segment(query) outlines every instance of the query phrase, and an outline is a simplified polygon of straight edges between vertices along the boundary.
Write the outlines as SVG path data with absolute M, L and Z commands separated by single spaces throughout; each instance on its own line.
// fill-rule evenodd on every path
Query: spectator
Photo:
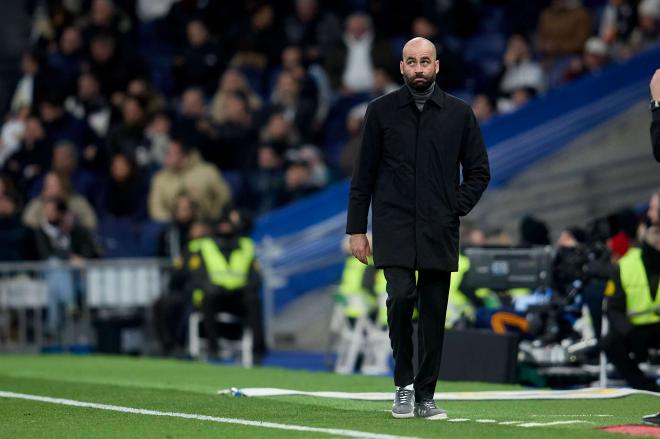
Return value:
M 98 32 L 91 37 L 90 48 L 90 55 L 86 70 L 94 74 L 99 80 L 101 91 L 104 97 L 111 99 L 113 103 L 117 102 L 117 97 L 112 95 L 123 92 L 126 88 L 131 79 L 145 76 L 144 67 L 140 60 L 134 57 L 125 47 L 123 51 L 118 45 L 116 38 L 112 33 L 102 32 Z
M 549 232 L 547 225 L 543 222 L 530 215 L 526 215 L 520 222 L 520 228 L 521 246 L 541 246 L 550 245 Z
M 18 197 L 16 193 L 5 191 L 0 191 L 0 261 L 4 262 L 13 261 L 19 261 L 32 258 L 31 235 L 26 227 L 21 222 Z
M 269 116 L 265 125 L 260 134 L 261 143 L 268 143 L 277 145 L 277 148 L 283 151 L 298 144 L 300 137 L 296 129 L 287 119 L 283 111 L 274 111 Z
M 63 30 L 62 34 L 59 41 L 58 51 L 51 54 L 49 58 L 49 64 L 50 68 L 57 79 L 57 82 L 67 94 L 73 93 L 76 87 L 77 79 L 80 73 L 83 56 L 82 37 L 79 28 L 73 26 L 69 26 Z
M 226 57 L 218 44 L 211 39 L 207 27 L 201 19 L 194 19 L 187 24 L 187 46 L 181 55 L 174 60 L 174 71 L 176 86 L 176 90 L 181 91 L 185 88 L 194 86 L 202 88 L 207 95 L 211 95 L 218 78 L 224 69 Z
M 571 81 L 577 79 L 586 74 L 594 74 L 601 70 L 609 61 L 608 47 L 599 37 L 591 37 L 585 44 L 584 52 L 581 58 L 577 58 L 572 61 L 569 67 L 564 73 L 564 80 Z
M 547 61 L 551 61 L 555 58 L 580 53 L 591 32 L 591 18 L 588 12 L 581 4 L 581 0 L 553 0 L 552 4 L 543 11 L 539 20 L 537 35 L 538 39 L 538 49 Z
M 291 72 L 284 71 L 279 75 L 276 87 L 271 98 L 271 102 L 274 108 L 281 110 L 286 121 L 293 125 L 303 141 L 311 140 L 313 122 L 316 111 L 317 103 L 315 97 L 303 94 L 302 85 Z
M 361 129 L 366 112 L 367 106 L 366 104 L 360 104 L 350 110 L 347 117 L 346 126 L 349 138 L 342 150 L 340 158 L 340 165 L 343 177 L 351 177 L 353 173 L 353 168 L 357 158 L 361 143 Z
M 251 68 L 258 72 L 262 72 L 273 67 L 278 63 L 284 40 L 283 31 L 275 19 L 273 6 L 267 3 L 262 3 L 256 7 L 249 20 L 244 27 L 242 34 L 238 37 L 237 46 L 237 52 L 232 60 L 232 64 L 236 66 Z
M 228 96 L 225 103 L 226 121 L 215 127 L 215 151 L 206 150 L 205 157 L 223 170 L 241 170 L 248 165 L 254 154 L 254 148 L 257 142 L 257 132 L 253 125 L 252 116 L 249 111 L 248 97 L 239 92 Z
M 295 5 L 295 14 L 285 18 L 284 27 L 286 37 L 289 44 L 297 45 L 303 48 L 304 56 L 307 61 L 311 63 L 320 61 L 324 53 L 326 53 L 341 40 L 341 29 L 339 20 L 332 13 L 319 11 L 317 0 L 296 0 Z
M 242 93 L 247 97 L 249 113 L 254 113 L 260 110 L 262 106 L 261 98 L 251 89 L 244 75 L 237 69 L 233 68 L 229 68 L 222 75 L 219 86 L 214 96 L 211 104 L 210 113 L 211 119 L 216 123 L 221 123 L 225 122 L 227 117 L 225 103 L 229 95 L 236 93 Z
M 385 68 L 379 67 L 374 69 L 374 87 L 372 95 L 375 97 L 378 97 L 396 90 L 400 87 L 400 84 L 396 83 L 390 73 Z
M 92 36 L 101 33 L 105 33 L 113 36 L 122 45 L 127 45 L 130 43 L 128 36 L 132 26 L 130 20 L 126 17 L 122 15 L 115 5 L 112 0 L 92 0 L 87 24 L 84 30 L 85 41 L 89 41 Z
M 23 222 L 27 227 L 37 228 L 44 217 L 45 205 L 47 200 L 57 198 L 61 199 L 67 204 L 67 210 L 75 221 L 79 222 L 82 227 L 92 231 L 96 229 L 97 221 L 96 215 L 90 204 L 80 195 L 72 191 L 70 182 L 63 177 L 53 172 L 49 172 L 45 177 L 42 191 L 39 197 L 35 198 L 28 203 L 23 213 Z
M 2 126 L 0 134 L 0 169 L 2 168 L 7 159 L 19 149 L 21 145 L 21 140 L 25 132 L 27 120 L 30 112 L 28 107 L 20 107 L 16 113 L 10 114 L 8 118 Z
M 79 166 L 79 160 L 77 148 L 71 142 L 63 141 L 57 144 L 53 150 L 51 165 L 51 171 L 59 175 L 63 180 L 71 182 L 75 192 L 84 196 L 92 205 L 96 205 L 99 180 L 95 174 Z M 30 193 L 30 198 L 35 198 L 43 189 L 44 179 L 40 178 L 34 184 Z
M 657 45 L 660 41 L 660 0 L 643 0 L 639 3 L 638 10 L 638 22 L 637 26 L 632 32 L 628 44 L 633 54 L 650 48 Z
M 307 162 L 300 158 L 297 158 L 293 161 L 289 162 L 285 172 L 285 180 L 284 197 L 287 203 L 293 202 L 305 197 L 316 191 L 316 188 L 312 179 L 312 171 L 311 167 Z
M 121 153 L 125 155 L 134 156 L 147 154 L 145 145 L 147 144 L 144 132 L 146 127 L 147 119 L 145 104 L 142 100 L 136 97 L 129 95 L 124 98 L 121 105 L 122 111 L 122 122 L 110 131 L 107 140 L 108 151 L 112 155 Z
M 164 168 L 155 175 L 151 183 L 148 202 L 150 217 L 156 221 L 171 221 L 177 195 L 182 192 L 187 192 L 199 207 L 201 218 L 217 218 L 220 214 L 222 209 L 231 199 L 230 189 L 222 176 L 215 167 L 202 160 L 198 152 L 179 141 L 174 140 L 170 143 L 165 159 Z
M 342 76 L 342 84 L 347 91 L 352 93 L 363 92 L 370 92 L 373 88 L 373 71 L 374 67 L 371 58 L 374 36 L 370 17 L 363 14 L 355 14 L 348 17 L 346 23 L 346 30 L 344 34 L 344 41 L 347 51 L 345 62 L 345 66 Z
M 214 150 L 213 140 L 217 135 L 214 127 L 207 118 L 207 111 L 203 91 L 197 87 L 190 87 L 185 90 L 181 96 L 181 101 L 179 115 L 176 121 L 174 130 L 180 138 L 200 151 L 205 160 L 211 160 L 205 155 L 208 149 Z
M 413 21 L 412 28 L 412 33 L 414 37 L 422 37 L 427 39 L 435 44 L 437 53 L 437 58 L 440 62 L 440 71 L 436 80 L 440 87 L 444 90 L 462 89 L 465 81 L 465 67 L 461 57 L 449 49 L 449 47 L 443 42 L 437 25 L 426 17 L 418 17 Z
M 22 75 L 18 81 L 10 103 L 10 110 L 15 113 L 19 111 L 22 107 L 27 107 L 32 109 L 36 108 L 37 103 L 40 101 L 48 86 L 47 76 L 45 69 L 38 53 L 36 50 L 25 50 L 21 57 L 21 71 Z
M 77 84 L 77 93 L 67 98 L 64 104 L 66 110 L 77 118 L 85 121 L 98 137 L 105 137 L 109 130 L 111 114 L 111 110 L 105 98 L 101 95 L 99 81 L 92 73 L 84 72 L 78 77 Z
M 87 124 L 82 120 L 78 119 L 69 113 L 64 109 L 63 100 L 57 91 L 52 91 L 39 105 L 39 111 L 44 127 L 46 134 L 46 143 L 50 146 L 62 141 L 67 141 L 73 143 L 81 153 L 83 164 L 92 167 L 97 164 L 101 158 L 97 147 L 98 139 L 95 134 Z
M 99 204 L 99 213 L 101 217 L 111 216 L 117 218 L 127 218 L 140 221 L 147 218 L 147 203 L 148 183 L 135 162 L 127 153 L 117 153 L 112 157 L 108 179 L 101 192 Z
M 599 32 L 600 38 L 608 45 L 612 45 L 618 42 L 623 42 L 627 41 L 631 34 L 637 21 L 636 10 L 632 3 L 628 0 L 609 0 L 602 13 Z
M 187 250 L 188 237 L 192 223 L 198 216 L 198 210 L 196 205 L 192 199 L 184 192 L 177 195 L 172 215 L 172 223 L 166 228 L 162 232 L 159 239 L 157 254 L 160 257 L 167 257 L 175 260 L 182 257 L 186 254 Z
M 48 329 L 51 336 L 61 329 L 63 309 L 70 314 L 76 303 L 75 292 L 76 281 L 73 272 L 61 266 L 63 262 L 68 262 L 75 268 L 81 268 L 84 264 L 85 259 L 97 257 L 99 252 L 89 231 L 77 223 L 69 211 L 65 200 L 57 197 L 46 197 L 43 201 L 43 210 L 40 214 L 35 229 L 35 244 L 38 258 L 49 262 L 49 267 L 44 274 L 46 283 L 48 287 Z
M 25 125 L 25 129 L 21 139 L 21 143 L 19 149 L 8 158 L 3 169 L 13 178 L 22 193 L 26 193 L 32 186 L 34 182 L 41 174 L 47 170 L 50 164 L 51 150 L 46 140 L 46 134 L 42 124 L 39 118 L 34 116 L 29 116 L 26 120 Z
M 172 123 L 169 116 L 163 112 L 159 112 L 153 116 L 148 125 L 145 132 L 145 136 L 149 145 L 149 155 L 146 162 L 139 161 L 139 165 L 160 168 L 164 162 L 168 146 L 171 140 L 171 127 Z
M 474 96 L 472 104 L 472 109 L 479 123 L 484 123 L 491 119 L 495 114 L 495 106 L 492 99 L 486 94 L 481 93 Z
M 514 35 L 509 38 L 506 51 L 503 57 L 503 66 L 499 88 L 500 95 L 508 97 L 516 91 L 522 89 L 531 89 L 537 94 L 543 92 L 545 88 L 545 82 L 544 73 L 541 67 L 537 62 L 533 61 L 529 45 L 523 36 L 519 35 Z
M 255 215 L 260 215 L 279 207 L 284 201 L 284 160 L 282 156 L 282 151 L 268 144 L 263 144 L 257 150 L 257 165 L 255 170 L 249 171 L 246 180 L 246 186 L 242 205 L 250 208 Z

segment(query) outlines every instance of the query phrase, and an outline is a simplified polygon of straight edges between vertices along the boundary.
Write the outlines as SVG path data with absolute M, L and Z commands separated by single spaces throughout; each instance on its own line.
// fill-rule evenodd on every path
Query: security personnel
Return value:
M 371 261 L 369 265 L 365 265 L 350 255 L 345 263 L 338 291 L 337 300 L 344 305 L 344 315 L 352 322 L 365 315 L 371 316 L 377 308 L 378 303 L 375 291 L 375 281 L 376 269 Z
M 202 311 L 208 346 L 209 357 L 218 356 L 218 327 L 215 317 L 218 312 L 226 312 L 245 318 L 246 324 L 252 329 L 254 341 L 254 355 L 258 362 L 266 351 L 264 337 L 262 304 L 259 296 L 261 281 L 258 264 L 255 258 L 255 246 L 250 237 L 238 235 L 235 224 L 232 220 L 232 211 L 224 213 L 217 227 L 217 233 L 213 236 L 192 241 L 189 246 L 192 255 L 189 265 L 195 272 L 193 304 Z
M 194 277 L 193 273 L 199 268 L 200 260 L 198 256 L 190 252 L 190 247 L 194 247 L 193 242 L 212 235 L 212 227 L 207 223 L 194 218 L 189 226 L 187 236 L 182 237 L 186 242 L 183 252 L 178 256 L 174 257 L 172 263 L 172 271 L 166 292 L 158 298 L 154 305 L 155 326 L 156 334 L 161 344 L 163 354 L 167 356 L 182 353 L 185 342 L 185 334 L 189 317 L 192 311 L 192 305 L 191 301 Z
M 603 341 L 603 347 L 609 359 L 631 387 L 645 390 L 660 391 L 660 387 L 656 384 L 655 380 L 647 379 L 639 368 L 637 364 L 647 358 L 649 348 L 660 348 L 660 225 L 651 225 L 644 234 L 641 248 L 631 248 L 619 261 L 619 269 L 608 283 L 605 292 L 608 318 L 610 323 L 610 331 Z M 634 361 L 629 355 L 634 354 Z

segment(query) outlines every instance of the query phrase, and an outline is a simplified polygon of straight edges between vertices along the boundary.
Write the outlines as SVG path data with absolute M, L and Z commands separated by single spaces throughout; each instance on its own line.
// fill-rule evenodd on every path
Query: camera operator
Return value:
M 660 224 L 658 220 L 660 205 L 660 191 L 652 196 L 648 215 L 649 226 L 642 228 L 641 248 L 632 248 L 619 261 L 619 270 L 614 275 L 614 279 L 609 282 L 605 292 L 607 313 L 610 323 L 610 331 L 603 341 L 603 346 L 608 358 L 632 388 L 660 392 L 660 388 L 653 379 L 647 379 L 637 365 L 647 358 L 649 348 L 660 347 Z M 629 356 L 634 354 L 634 360 Z

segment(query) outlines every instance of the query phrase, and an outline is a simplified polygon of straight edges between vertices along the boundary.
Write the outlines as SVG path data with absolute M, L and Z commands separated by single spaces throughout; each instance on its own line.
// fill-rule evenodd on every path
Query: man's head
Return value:
M 116 46 L 114 37 L 108 33 L 99 33 L 92 37 L 90 45 L 90 53 L 93 61 L 100 64 L 105 64 L 111 61 L 115 54 Z
M 81 49 L 82 43 L 82 38 L 81 34 L 80 29 L 74 26 L 71 26 L 64 29 L 60 38 L 60 51 L 65 55 L 70 55 L 76 52 Z
M 205 107 L 204 96 L 201 90 L 195 87 L 191 87 L 184 91 L 181 98 L 181 114 L 192 119 L 197 119 L 203 117 L 206 110 Z
M 51 198 L 58 197 L 65 198 L 71 193 L 71 189 L 70 180 L 67 179 L 51 171 L 44 176 L 44 182 L 42 192 L 42 196 L 46 198 Z
M 49 197 L 44 200 L 44 214 L 45 220 L 49 223 L 53 225 L 59 225 L 64 218 L 68 210 L 68 207 L 66 202 L 63 198 L 59 197 Z
M 196 215 L 196 207 L 194 202 L 190 196 L 187 193 L 183 192 L 177 196 L 174 207 L 173 215 L 175 222 L 181 225 L 187 225 L 191 223 L 195 219 Z
M 173 170 L 179 170 L 183 169 L 186 163 L 189 154 L 188 150 L 182 141 L 178 140 L 172 140 L 169 145 L 166 154 L 164 163 L 166 168 Z
M 18 210 L 18 200 L 17 195 L 11 192 L 5 193 L 0 193 L 0 219 L 11 218 L 15 216 Z
M 100 93 L 100 87 L 98 79 L 95 75 L 89 72 L 81 74 L 78 79 L 78 90 L 77 94 L 79 99 L 86 102 L 91 102 L 97 99 Z
M 61 175 L 71 176 L 77 167 L 78 165 L 78 152 L 76 146 L 67 141 L 61 141 L 53 148 L 52 170 Z
M 144 103 L 138 98 L 134 96 L 127 96 L 122 103 L 122 117 L 124 125 L 131 127 L 139 127 L 144 124 L 146 117 L 146 112 Z
M 127 155 L 123 153 L 119 153 L 114 155 L 111 161 L 110 170 L 110 175 L 112 179 L 116 182 L 121 183 L 127 182 L 131 178 L 135 171 L 135 164 L 133 160 Z
M 109 0 L 95 0 L 92 2 L 91 13 L 91 21 L 96 25 L 105 27 L 110 26 L 115 15 L 115 8 L 113 2 Z
M 356 40 L 360 40 L 360 39 L 372 32 L 372 24 L 371 19 L 368 15 L 361 13 L 356 13 L 348 16 L 346 20 L 346 34 Z
M 439 63 L 435 45 L 430 41 L 424 38 L 417 37 L 408 41 L 403 49 L 402 56 L 400 63 L 400 70 L 406 84 L 415 90 L 422 91 L 427 89 L 435 82 L 436 76 L 439 70 Z
M 198 19 L 194 19 L 189 22 L 186 30 L 189 44 L 193 47 L 197 47 L 201 46 L 207 42 L 209 38 L 209 34 L 206 26 L 203 21 Z

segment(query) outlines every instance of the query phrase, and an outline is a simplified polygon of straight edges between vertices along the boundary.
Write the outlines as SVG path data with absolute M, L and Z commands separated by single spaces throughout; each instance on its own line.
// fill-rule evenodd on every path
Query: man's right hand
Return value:
M 660 69 L 657 69 L 654 74 L 652 78 L 650 83 L 650 87 L 651 95 L 653 100 L 660 101 Z
M 368 238 L 367 238 L 366 234 L 354 234 L 350 236 L 349 243 L 352 255 L 360 261 L 366 265 L 368 265 L 368 257 L 371 256 L 371 250 Z

